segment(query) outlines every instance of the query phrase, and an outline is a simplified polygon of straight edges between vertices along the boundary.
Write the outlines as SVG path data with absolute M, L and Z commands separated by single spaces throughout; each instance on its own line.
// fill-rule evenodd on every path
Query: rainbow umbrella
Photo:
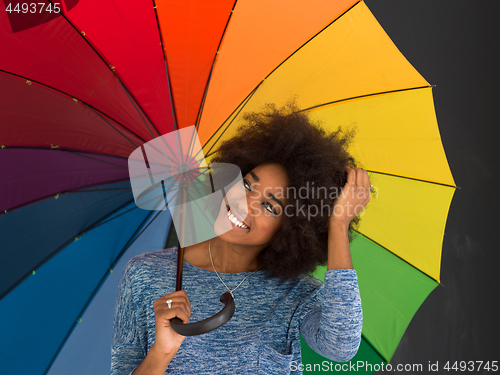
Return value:
M 166 236 L 170 218 L 163 218 L 165 227 L 150 231 L 160 213 L 138 209 L 133 199 L 126 163 L 130 152 L 158 136 L 196 124 L 205 155 L 209 159 L 219 142 L 233 135 L 244 112 L 260 110 L 267 101 L 281 105 L 294 96 L 299 107 L 330 129 L 354 125 L 358 132 L 351 151 L 364 168 L 369 170 L 378 195 L 369 204 L 351 250 L 358 275 L 364 314 L 363 343 L 354 361 L 389 362 L 415 311 L 439 282 L 441 248 L 447 213 L 455 187 L 441 142 L 433 106 L 432 88 L 398 51 L 363 2 L 348 0 L 331 1 L 189 0 L 180 2 L 158 1 L 65 0 L 59 3 L 48 1 L 38 2 L 34 13 L 21 2 L 3 1 L 0 17 L 0 160 L 0 321 L 2 374 L 55 374 L 65 360 L 63 354 L 76 357 L 98 352 L 85 346 L 76 353 L 67 350 L 75 337 L 90 331 L 93 342 L 106 342 L 100 349 L 110 346 L 110 331 L 100 329 L 107 338 L 98 340 L 95 327 L 112 326 L 104 311 L 112 311 L 117 288 L 110 288 L 125 260 L 133 255 L 141 233 L 149 230 L 149 246 L 156 250 L 170 245 Z M 303 343 L 304 365 L 322 363 Z M 113 298 L 100 297 L 103 290 L 113 290 Z M 71 374 L 84 369 L 71 361 Z

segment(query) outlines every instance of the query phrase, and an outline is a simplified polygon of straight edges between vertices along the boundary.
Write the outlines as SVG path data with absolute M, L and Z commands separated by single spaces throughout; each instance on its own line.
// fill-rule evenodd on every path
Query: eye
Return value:
M 271 213 L 274 215 L 277 215 L 277 212 L 273 206 L 268 202 L 262 202 L 263 206 Z M 245 179 L 242 180 L 242 181 L 245 188 L 249 191 L 251 191 L 251 184 Z
M 267 202 L 263 202 L 263 206 L 267 208 L 266 209 L 274 215 L 277 215 L 277 213 L 273 206 L 269 203 Z
M 251 184 L 245 179 L 241 180 L 243 181 L 243 184 L 245 188 L 249 191 L 251 191 Z

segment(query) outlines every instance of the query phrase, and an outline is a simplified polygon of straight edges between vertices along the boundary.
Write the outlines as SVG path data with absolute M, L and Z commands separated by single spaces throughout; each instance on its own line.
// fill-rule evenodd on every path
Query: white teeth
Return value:
M 229 210 L 228 212 L 228 216 L 231 222 L 235 225 L 241 228 L 246 229 L 249 227 L 243 224 L 243 223 L 236 219 L 236 218 Z

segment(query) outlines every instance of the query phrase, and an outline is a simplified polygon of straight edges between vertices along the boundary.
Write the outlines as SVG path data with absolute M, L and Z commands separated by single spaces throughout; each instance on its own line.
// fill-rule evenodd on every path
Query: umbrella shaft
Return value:
M 178 243 L 178 255 L 177 264 L 176 285 L 176 291 L 178 291 L 182 289 L 182 284 L 183 264 L 183 256 L 184 248 L 180 248 L 180 240 Z
M 181 248 L 181 239 L 184 244 L 184 240 L 185 210 L 181 209 L 181 221 L 180 219 L 181 226 L 178 241 L 178 256 L 177 263 L 176 286 L 176 291 L 182 290 L 183 263 L 183 259 L 184 247 Z M 181 207 L 183 208 L 183 206 L 186 201 L 186 192 L 184 186 L 182 190 L 181 201 Z

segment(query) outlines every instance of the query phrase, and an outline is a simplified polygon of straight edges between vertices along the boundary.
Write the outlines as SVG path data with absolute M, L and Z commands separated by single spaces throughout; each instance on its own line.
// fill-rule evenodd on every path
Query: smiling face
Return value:
M 231 203 L 232 212 L 228 210 L 223 202 L 216 225 L 231 225 L 232 229 L 217 236 L 227 242 L 240 245 L 254 246 L 264 248 L 271 243 L 274 236 L 280 227 L 283 219 L 286 200 L 284 196 L 288 185 L 288 177 L 285 170 L 281 165 L 275 163 L 259 165 L 243 177 L 243 184 L 245 188 L 248 212 L 245 218 L 241 220 L 245 215 L 244 205 L 242 201 Z

